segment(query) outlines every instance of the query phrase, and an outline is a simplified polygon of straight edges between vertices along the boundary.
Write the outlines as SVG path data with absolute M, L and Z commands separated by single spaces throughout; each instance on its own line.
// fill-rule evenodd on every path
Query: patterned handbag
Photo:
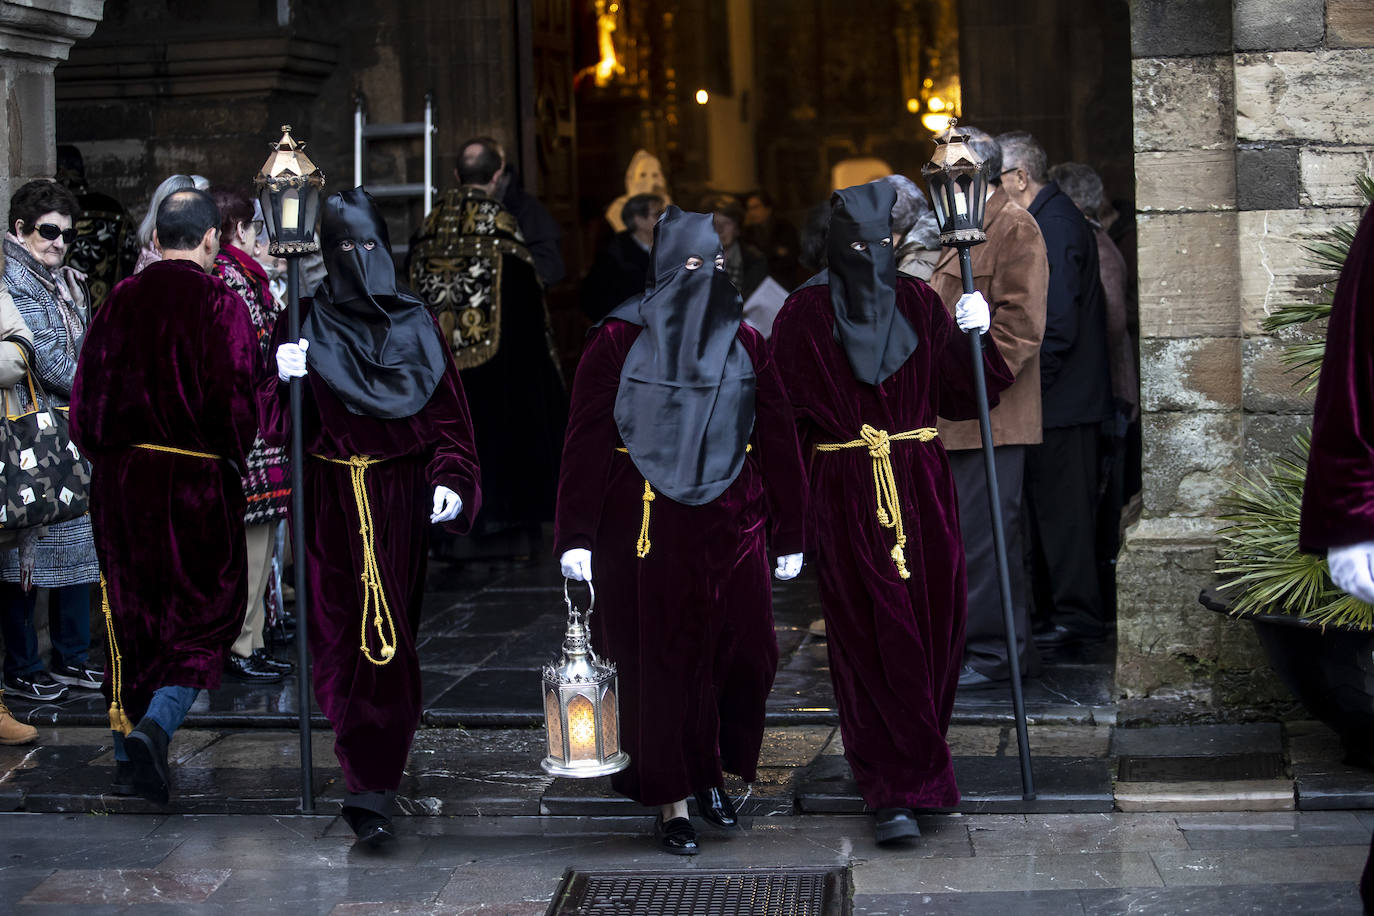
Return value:
M 0 431 L 0 530 L 23 529 L 54 524 L 80 517 L 88 512 L 91 475 L 90 467 L 70 438 L 67 407 L 51 407 L 34 375 L 29 351 L 21 344 L 27 368 L 27 385 L 31 410 L 11 415 L 10 391 L 6 390 L 0 396 L 5 416 Z

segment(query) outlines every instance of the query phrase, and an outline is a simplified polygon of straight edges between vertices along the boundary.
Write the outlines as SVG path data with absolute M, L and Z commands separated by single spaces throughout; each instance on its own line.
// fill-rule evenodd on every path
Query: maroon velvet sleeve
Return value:
M 1328 325 L 1324 359 L 1315 403 L 1311 453 L 1301 512 L 1300 544 L 1303 551 L 1319 553 L 1328 549 L 1374 540 L 1374 208 L 1368 209 L 1361 223 L 1339 280 Z
M 445 486 L 459 494 L 463 504 L 459 517 L 444 527 L 459 534 L 465 534 L 471 530 L 481 503 L 480 470 L 468 407 L 458 372 L 449 354 L 445 373 L 424 412 L 426 421 L 432 425 L 435 448 L 427 467 L 427 475 L 433 486 Z
M 798 441 L 794 413 L 767 345 L 759 333 L 745 326 L 745 336 L 756 373 L 755 422 L 752 440 L 762 472 L 769 519 L 769 545 L 774 557 L 803 552 L 804 546 L 804 523 L 807 495 L 807 484 Z
M 287 341 L 287 321 L 281 320 L 276 323 L 268 345 L 262 373 L 258 377 L 256 394 L 261 436 L 268 445 L 285 447 L 289 445 L 290 427 L 289 386 L 278 379 L 276 356 L 277 348 Z
M 256 331 L 242 302 L 235 293 L 225 287 L 210 313 L 211 320 L 204 329 L 205 366 L 202 376 L 206 381 L 203 409 L 206 417 L 224 417 L 224 423 L 207 425 L 206 438 L 210 440 L 218 453 L 234 459 L 242 467 L 251 448 L 259 426 L 255 398 L 255 384 L 261 377 L 262 361 Z
M 612 319 L 595 331 L 581 357 L 574 380 L 560 473 L 555 520 L 554 552 L 557 557 L 571 548 L 592 548 L 598 526 L 613 453 L 620 439 L 613 414 L 624 357 L 640 328 Z

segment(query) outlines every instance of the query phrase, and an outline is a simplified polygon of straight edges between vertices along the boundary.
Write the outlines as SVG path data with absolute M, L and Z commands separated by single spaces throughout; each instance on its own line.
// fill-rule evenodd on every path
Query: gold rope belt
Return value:
M 122 655 L 119 650 L 115 632 L 112 611 L 109 600 L 107 583 L 103 572 L 100 577 L 101 601 L 109 648 L 108 657 L 111 680 L 111 704 L 109 708 L 109 719 L 111 730 L 127 735 L 133 731 L 133 725 L 127 716 L 122 704 Z
M 148 443 L 135 443 L 133 447 L 149 450 L 205 459 L 219 460 L 221 456 L 204 452 Z
M 381 579 L 375 546 L 375 531 L 366 483 L 366 470 L 384 460 L 361 456 L 340 459 L 314 454 L 315 458 L 334 464 L 348 467 L 360 521 L 360 532 L 363 550 L 363 569 L 361 577 L 363 592 L 360 643 L 361 654 L 372 664 L 380 666 L 389 663 L 395 654 L 397 644 L 396 629 Z M 376 631 L 380 647 L 380 659 L 373 656 L 368 644 L 368 632 L 369 616 Z
M 652 545 L 649 536 L 649 532 L 651 513 L 651 504 L 656 496 L 649 481 L 645 478 L 642 499 L 642 509 L 641 526 L 636 545 L 636 556 L 643 560 L 649 553 Z M 628 449 L 623 447 L 616 447 L 617 452 L 628 455 Z M 746 454 L 752 451 L 752 444 L 746 442 Z
M 895 529 L 896 543 L 890 552 L 901 579 L 908 579 L 910 575 L 906 567 L 904 553 L 906 539 L 900 507 L 900 499 L 890 458 L 892 441 L 910 441 L 929 442 L 938 436 L 937 428 L 923 428 L 892 434 L 865 424 L 860 430 L 860 438 L 846 442 L 821 444 L 814 446 L 817 452 L 833 452 L 854 448 L 867 448 L 872 461 L 877 517 L 881 527 Z

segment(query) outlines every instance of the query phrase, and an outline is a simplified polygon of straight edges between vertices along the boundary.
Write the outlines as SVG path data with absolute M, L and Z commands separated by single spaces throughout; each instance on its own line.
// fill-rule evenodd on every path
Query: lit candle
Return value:
M 962 216 L 967 216 L 968 212 L 967 207 L 966 195 L 961 191 L 954 191 L 954 199 L 957 215 Z
M 591 703 L 584 697 L 578 696 L 567 705 L 570 746 L 570 760 L 596 759 L 596 741 L 595 712 Z
M 281 226 L 283 230 L 297 230 L 299 222 L 299 199 L 294 196 L 286 196 L 282 202 L 282 213 Z

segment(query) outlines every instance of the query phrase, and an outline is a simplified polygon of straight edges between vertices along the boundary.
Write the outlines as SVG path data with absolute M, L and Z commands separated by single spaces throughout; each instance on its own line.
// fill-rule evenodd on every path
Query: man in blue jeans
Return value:
M 169 796 L 168 745 L 201 689 L 218 688 L 230 645 L 239 634 L 246 609 L 247 575 L 243 493 L 240 472 L 258 427 L 253 381 L 263 368 L 256 334 L 241 299 L 209 271 L 217 253 L 221 219 L 212 199 L 202 191 L 188 190 L 167 196 L 157 211 L 156 236 L 164 258 L 116 287 L 89 327 L 73 385 L 71 437 L 92 463 L 91 517 L 103 574 L 102 601 L 109 644 L 105 685 L 118 764 L 114 790 L 165 803 Z

